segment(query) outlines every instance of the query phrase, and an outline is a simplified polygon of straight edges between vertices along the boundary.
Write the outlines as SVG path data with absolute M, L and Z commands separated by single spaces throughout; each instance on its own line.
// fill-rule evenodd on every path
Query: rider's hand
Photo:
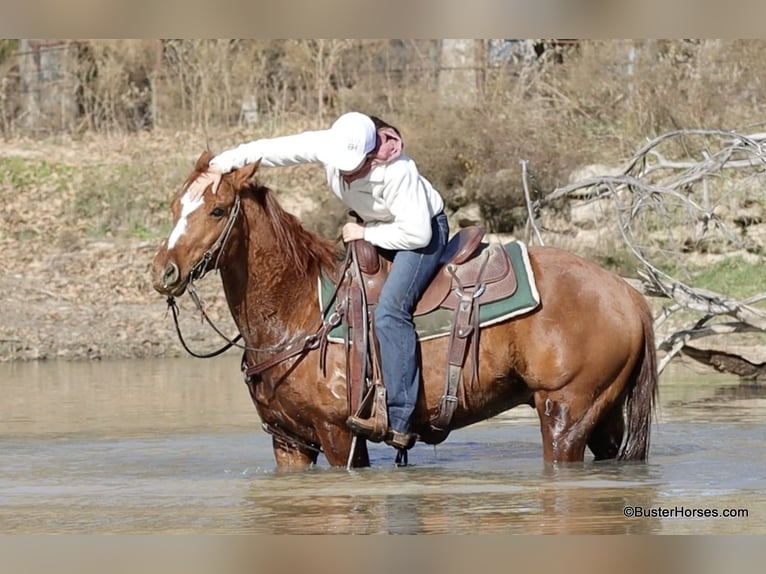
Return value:
M 209 186 L 212 186 L 211 190 L 213 194 L 215 194 L 221 181 L 223 175 L 221 169 L 214 165 L 210 165 L 206 171 L 202 173 L 188 186 L 187 190 L 193 198 L 200 197 Z
M 351 241 L 357 240 L 364 239 L 364 227 L 358 223 L 352 222 L 347 222 L 342 229 L 342 235 L 343 241 L 347 243 Z

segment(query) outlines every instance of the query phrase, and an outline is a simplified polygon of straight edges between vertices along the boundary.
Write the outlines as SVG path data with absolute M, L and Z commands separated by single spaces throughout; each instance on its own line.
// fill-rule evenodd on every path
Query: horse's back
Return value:
M 600 266 L 593 262 L 568 251 L 554 247 L 530 246 L 529 255 L 540 295 L 542 300 L 550 305 L 557 305 L 564 302 L 571 303 L 573 296 L 582 305 L 589 297 L 596 298 L 590 303 L 597 303 L 606 309 L 613 311 L 618 315 L 625 313 L 631 315 L 639 311 L 635 306 L 648 308 L 644 299 L 630 284 L 617 274 Z

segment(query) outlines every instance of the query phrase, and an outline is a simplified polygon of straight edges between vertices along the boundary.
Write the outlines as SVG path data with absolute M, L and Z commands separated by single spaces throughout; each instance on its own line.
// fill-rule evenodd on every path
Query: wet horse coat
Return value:
M 474 423 L 524 403 L 536 409 L 540 422 L 545 462 L 582 461 L 587 445 L 597 459 L 644 460 L 648 453 L 652 410 L 657 390 L 656 358 L 651 314 L 644 297 L 618 276 L 563 250 L 546 247 L 530 247 L 529 256 L 542 304 L 530 314 L 484 328 L 480 334 L 478 379 L 464 378 L 463 400 L 453 414 L 450 431 Z M 172 202 L 174 229 L 156 253 L 152 270 L 155 290 L 176 297 L 185 291 L 196 267 L 212 247 L 229 307 L 247 347 L 246 358 L 250 365 L 266 361 L 279 349 L 315 331 L 321 318 L 316 288 L 321 271 L 335 268 L 336 245 L 302 228 L 298 220 L 281 208 L 272 192 L 252 181 L 258 165 L 250 165 L 225 176 L 216 193 L 210 187 L 199 197 L 190 197 L 185 185 Z M 261 420 L 275 431 L 273 446 L 278 467 L 314 464 L 321 449 L 330 465 L 346 465 L 353 437 L 345 422 L 348 415 L 344 350 L 337 344 L 327 346 L 326 371 L 320 369 L 320 349 L 314 349 L 265 370 L 249 390 Z M 445 388 L 447 344 L 443 337 L 420 343 L 423 379 L 412 428 L 424 442 L 438 442 L 428 423 Z M 366 444 L 360 440 L 351 460 L 354 466 L 369 465 Z M 206 168 L 211 154 L 203 153 L 187 184 Z M 230 218 L 235 208 L 242 212 Z

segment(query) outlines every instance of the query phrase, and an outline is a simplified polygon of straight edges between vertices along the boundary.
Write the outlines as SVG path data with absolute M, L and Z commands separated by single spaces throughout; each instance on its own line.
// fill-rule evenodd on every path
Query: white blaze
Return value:
M 181 204 L 182 208 L 180 217 L 169 237 L 168 242 L 168 249 L 172 249 L 177 241 L 183 236 L 186 230 L 188 216 L 204 204 L 204 200 L 201 194 L 192 194 L 187 191 L 181 199 Z M 196 197 L 191 196 L 196 195 Z

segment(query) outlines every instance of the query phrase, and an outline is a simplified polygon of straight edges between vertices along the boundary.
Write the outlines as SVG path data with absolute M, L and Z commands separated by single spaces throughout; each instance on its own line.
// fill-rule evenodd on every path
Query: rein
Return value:
M 241 339 L 241 334 L 238 334 L 233 340 L 228 340 L 227 344 L 215 351 L 203 354 L 195 352 L 189 347 L 184 338 L 181 331 L 178 319 L 179 312 L 178 307 L 173 296 L 167 296 L 167 306 L 171 309 L 176 330 L 179 340 L 187 353 L 196 358 L 211 358 L 222 354 L 236 344 L 239 339 Z M 199 307 L 208 323 L 212 325 L 209 319 L 202 309 Z M 213 326 L 216 331 L 220 334 L 219 330 Z M 199 298 L 195 298 L 196 303 Z

